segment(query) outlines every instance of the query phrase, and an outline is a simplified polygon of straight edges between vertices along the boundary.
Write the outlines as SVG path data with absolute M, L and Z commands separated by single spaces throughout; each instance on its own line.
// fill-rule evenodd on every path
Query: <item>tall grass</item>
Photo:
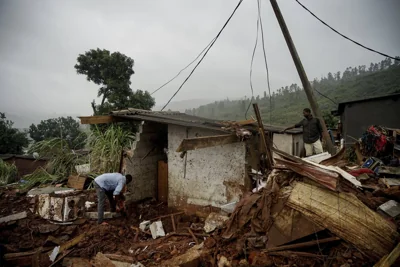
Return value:
M 51 138 L 53 139 L 44 140 L 36 143 L 31 146 L 29 153 L 37 152 L 41 158 L 48 158 L 48 162 L 45 168 L 36 170 L 34 173 L 25 176 L 24 178 L 27 182 L 24 187 L 32 186 L 38 183 L 57 182 L 66 179 L 71 174 L 75 173 L 75 166 L 81 164 L 87 163 L 88 159 L 85 157 L 80 156 L 74 153 L 66 140 L 59 138 Z
M 132 143 L 134 139 L 134 135 L 130 132 L 115 124 L 108 126 L 104 131 L 98 127 L 94 127 L 88 137 L 87 145 L 91 150 L 90 160 L 91 166 L 91 171 L 97 173 L 118 172 L 119 168 L 121 153 L 124 148 L 131 147 Z
M 17 169 L 15 165 L 14 164 L 10 164 L 0 159 L 0 184 L 4 185 L 7 184 L 11 183 L 15 181 L 17 176 Z

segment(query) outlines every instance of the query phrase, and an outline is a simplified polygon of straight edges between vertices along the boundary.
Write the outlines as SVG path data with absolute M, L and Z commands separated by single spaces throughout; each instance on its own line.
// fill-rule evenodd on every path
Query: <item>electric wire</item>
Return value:
M 239 2 L 219 32 L 206 50 L 201 58 L 190 73 L 177 90 L 168 101 L 161 110 L 162 111 L 165 109 L 172 100 L 178 93 L 182 88 L 183 86 L 188 80 L 197 68 L 201 63 L 209 51 L 218 39 L 221 34 L 233 16 L 241 4 L 242 4 L 243 0 L 240 0 Z
M 261 2 L 262 1 L 258 0 L 258 5 L 260 22 L 261 30 L 262 43 L 263 53 L 265 64 L 266 69 L 267 81 L 269 96 L 269 104 L 270 110 L 269 114 L 270 126 L 272 123 L 272 104 L 271 91 L 270 84 L 269 71 L 266 54 L 265 47 L 264 36 L 263 25 L 261 15 Z
M 185 70 L 197 60 L 204 52 L 212 43 L 215 39 L 215 36 L 211 41 L 197 56 L 197 57 L 186 66 L 178 72 L 175 76 L 165 83 L 151 93 L 150 95 L 152 95 L 157 92 L 165 86 L 167 85 L 175 79 Z
M 332 102 L 336 105 L 338 104 L 338 103 L 327 96 L 318 91 L 315 87 L 314 89 L 315 91 L 323 97 L 324 97 Z
M 252 82 L 252 75 L 254 58 L 256 50 L 258 43 L 259 30 L 260 20 L 260 9 L 258 9 L 257 22 L 257 30 L 255 44 L 253 50 L 250 67 L 250 74 L 249 72 L 250 78 L 250 87 L 252 96 L 250 100 L 250 102 L 246 110 L 245 115 L 246 121 L 247 119 L 247 115 L 253 100 L 254 92 Z
M 370 51 L 392 59 L 400 61 L 400 59 L 398 56 L 397 58 L 378 51 L 371 48 L 367 47 L 356 41 L 346 36 L 335 29 L 329 25 L 317 16 L 300 2 L 299 0 L 295 0 L 301 7 L 307 11 L 314 17 L 330 29 L 344 38 L 352 42 L 361 47 Z

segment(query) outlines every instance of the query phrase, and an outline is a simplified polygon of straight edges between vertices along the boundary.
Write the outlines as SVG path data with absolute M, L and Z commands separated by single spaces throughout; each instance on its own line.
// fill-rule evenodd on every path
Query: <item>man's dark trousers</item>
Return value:
M 113 197 L 113 191 L 107 191 L 102 188 L 95 182 L 94 181 L 94 185 L 96 190 L 98 201 L 98 224 L 100 224 L 103 222 L 104 212 L 104 203 L 105 197 L 106 195 L 110 203 L 111 211 L 111 212 L 115 212 L 116 210 L 116 203 Z

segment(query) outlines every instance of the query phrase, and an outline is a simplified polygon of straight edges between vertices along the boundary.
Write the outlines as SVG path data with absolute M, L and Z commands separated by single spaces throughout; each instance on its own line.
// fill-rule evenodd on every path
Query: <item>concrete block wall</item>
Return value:
M 190 151 L 188 151 L 185 157 L 181 158 L 179 153 L 176 150 L 184 138 L 189 138 L 222 134 L 221 132 L 214 131 L 198 128 L 189 128 L 173 125 L 168 125 L 168 187 L 169 193 L 168 202 L 169 206 L 201 205 L 200 206 L 212 205 L 217 207 L 240 199 L 245 182 L 245 160 L 246 154 L 245 143 L 236 143 Z
M 131 174 L 133 177 L 133 181 L 128 186 L 131 193 L 132 201 L 135 201 L 150 197 L 157 197 L 157 179 L 158 161 L 167 157 L 164 153 L 161 140 L 166 133 L 166 125 L 154 123 L 144 122 L 139 127 L 135 140 L 132 147 L 132 151 L 129 151 L 129 156 L 124 159 L 124 170 L 125 174 Z M 154 145 L 157 147 L 153 149 Z

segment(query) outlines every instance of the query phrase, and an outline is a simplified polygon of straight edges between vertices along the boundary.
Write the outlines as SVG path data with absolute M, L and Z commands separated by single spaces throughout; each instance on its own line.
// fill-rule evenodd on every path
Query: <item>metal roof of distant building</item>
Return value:
M 338 109 L 334 111 L 330 112 L 334 115 L 338 115 L 337 116 L 343 113 L 344 109 L 345 106 L 351 104 L 365 102 L 381 100 L 386 99 L 392 99 L 396 100 L 400 98 L 400 93 L 396 93 L 396 94 L 385 95 L 381 96 L 364 98 L 348 101 L 338 103 Z

